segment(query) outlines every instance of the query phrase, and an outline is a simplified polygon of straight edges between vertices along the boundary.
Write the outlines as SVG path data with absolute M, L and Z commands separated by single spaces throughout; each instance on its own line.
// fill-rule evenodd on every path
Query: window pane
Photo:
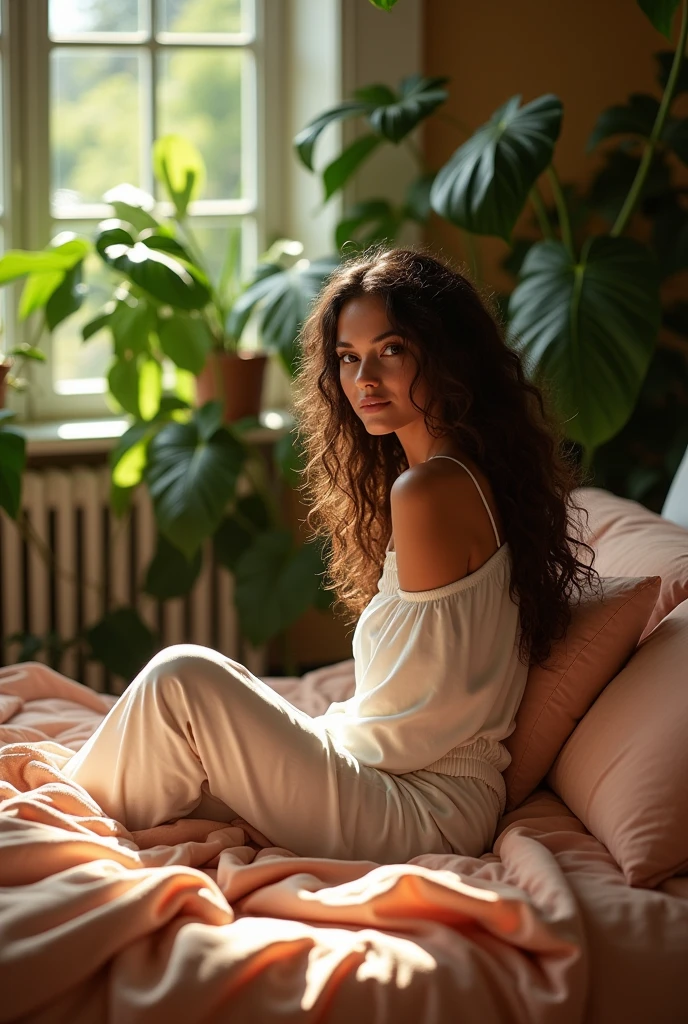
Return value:
M 193 33 L 237 33 L 248 30 L 248 2 L 240 0 L 158 0 L 158 30 L 162 32 Z
M 190 218 L 190 224 L 202 258 L 213 283 L 218 288 L 230 245 L 230 236 L 233 245 L 238 245 L 238 272 L 241 279 L 246 276 L 242 273 L 241 254 L 241 226 L 237 223 L 220 225 L 198 224 L 194 218 Z
M 241 110 L 241 87 L 242 73 L 247 55 L 240 50 L 229 49 L 213 50 L 195 49 L 170 50 L 160 53 L 158 71 L 158 131 L 160 135 L 172 132 L 183 135 L 197 146 L 206 161 L 207 181 L 201 198 L 212 199 L 240 198 L 243 190 L 241 148 L 242 123 Z
M 70 36 L 93 32 L 134 32 L 143 28 L 143 4 L 138 0 L 98 0 L 49 0 L 49 24 L 50 32 L 53 37 Z
M 139 55 L 129 50 L 93 48 L 84 49 L 58 48 L 51 53 L 51 109 L 52 201 L 55 209 L 76 204 L 101 201 L 104 192 L 116 184 L 124 181 L 140 185 L 140 148 Z
M 5 134 L 2 113 L 4 105 L 3 98 L 3 87 L 4 78 L 2 62 L 0 58 L 0 213 L 4 212 L 5 205 L 4 184 L 4 162 L 5 156 L 4 152 L 5 138 Z

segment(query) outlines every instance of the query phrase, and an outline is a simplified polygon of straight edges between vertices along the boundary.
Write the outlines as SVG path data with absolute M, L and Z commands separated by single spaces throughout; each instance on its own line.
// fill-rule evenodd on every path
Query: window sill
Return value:
M 64 420 L 12 424 L 25 436 L 27 456 L 31 458 L 57 456 L 106 453 L 112 449 L 117 440 L 129 427 L 130 421 L 121 417 Z M 294 423 L 292 415 L 286 409 L 265 409 L 259 415 L 260 426 L 247 431 L 244 436 L 251 444 L 270 444 L 283 436 Z

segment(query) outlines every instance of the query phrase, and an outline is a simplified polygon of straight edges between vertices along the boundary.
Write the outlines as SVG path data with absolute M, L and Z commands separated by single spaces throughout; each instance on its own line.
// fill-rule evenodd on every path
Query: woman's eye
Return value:
M 404 347 L 402 343 L 390 343 L 384 347 L 383 352 L 390 348 L 395 348 L 400 351 L 392 354 L 400 354 Z M 338 357 L 340 362 L 347 362 L 346 356 L 351 355 L 353 353 L 344 353 Z

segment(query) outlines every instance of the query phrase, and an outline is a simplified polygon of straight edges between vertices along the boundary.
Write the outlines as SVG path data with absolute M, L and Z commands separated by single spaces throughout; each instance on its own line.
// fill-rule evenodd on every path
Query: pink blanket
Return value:
M 493 850 L 479 859 L 444 855 L 418 857 L 399 865 L 298 858 L 287 850 L 272 848 L 247 822 L 223 823 L 188 819 L 132 834 L 104 814 L 84 790 L 70 782 L 60 771 L 113 702 L 37 663 L 0 669 L 0 1021 L 208 1024 L 215 1022 L 348 1022 L 528 1022 L 577 1024 L 685 1021 L 688 995 L 688 878 L 672 879 L 655 891 L 630 889 L 608 852 L 551 792 L 543 788 L 501 821 Z M 315 714 L 318 702 L 340 699 L 350 680 L 335 671 L 323 689 L 293 680 L 268 680 Z

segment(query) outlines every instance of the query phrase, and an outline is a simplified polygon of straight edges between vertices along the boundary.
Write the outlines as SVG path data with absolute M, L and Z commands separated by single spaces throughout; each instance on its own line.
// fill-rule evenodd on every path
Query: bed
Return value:
M 602 629 L 598 619 L 588 621 L 574 652 L 570 637 L 564 663 L 538 681 L 548 692 L 527 702 L 516 733 L 531 746 L 514 747 L 507 810 L 498 825 L 492 849 L 479 858 L 433 854 L 395 865 L 302 858 L 274 846 L 248 823 L 183 819 L 135 833 L 103 815 L 92 799 L 61 772 L 68 759 L 86 741 L 116 698 L 94 692 L 37 662 L 0 668 L 0 1021 L 201 1024 L 231 1022 L 530 1022 L 566 1024 L 670 1024 L 688 1021 L 688 678 L 688 529 L 605 492 L 583 489 L 580 494 L 590 512 L 589 535 L 603 575 L 620 579 Z M 297 678 L 265 680 L 312 715 L 351 692 L 350 660 Z M 619 623 L 624 619 L 626 648 L 617 650 Z

